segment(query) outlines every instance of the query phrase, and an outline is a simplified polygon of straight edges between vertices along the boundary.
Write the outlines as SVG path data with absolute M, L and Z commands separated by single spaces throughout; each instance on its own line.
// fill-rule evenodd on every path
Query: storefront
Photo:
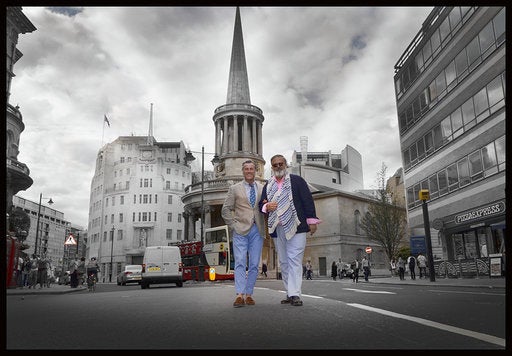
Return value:
M 453 268 L 446 267 L 446 275 L 454 274 L 456 276 L 489 275 L 490 257 L 501 257 L 502 265 L 502 275 L 505 271 L 504 255 L 505 257 L 505 242 L 506 230 L 505 215 L 506 205 L 503 199 L 448 216 L 438 225 L 443 226 L 439 231 L 444 241 L 448 262 L 452 264 Z

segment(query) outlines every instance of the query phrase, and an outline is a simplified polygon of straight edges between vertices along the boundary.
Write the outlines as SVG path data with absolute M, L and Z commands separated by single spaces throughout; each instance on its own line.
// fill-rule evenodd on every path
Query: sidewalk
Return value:
M 492 289 L 495 288 L 506 289 L 506 277 L 492 277 L 484 276 L 477 278 L 441 278 L 436 276 L 435 281 L 431 282 L 429 278 L 421 278 L 417 277 L 412 281 L 408 275 L 406 279 L 401 281 L 398 276 L 383 275 L 375 271 L 374 275 L 370 276 L 368 283 L 361 276 L 358 283 L 386 284 L 405 285 L 420 285 L 432 287 L 460 286 Z M 56 284 L 48 288 L 37 289 L 19 288 L 10 288 L 6 289 L 6 295 L 34 295 L 57 294 L 62 294 L 83 291 L 88 291 L 84 285 L 77 288 L 72 288 L 68 285 L 60 285 Z M 276 280 L 275 274 L 268 273 L 268 277 L 259 276 L 257 280 Z M 337 279 L 335 283 L 352 283 L 351 279 L 345 278 L 341 280 Z M 327 281 L 332 279 L 325 276 L 316 277 L 312 280 L 320 280 Z

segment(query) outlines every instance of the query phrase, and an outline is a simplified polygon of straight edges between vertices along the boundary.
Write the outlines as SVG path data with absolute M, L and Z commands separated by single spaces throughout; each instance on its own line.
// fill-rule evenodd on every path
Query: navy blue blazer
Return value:
M 294 174 L 289 174 L 291 183 L 292 191 L 293 201 L 300 223 L 297 229 L 297 233 L 308 232 L 310 231 L 309 226 L 307 223 L 307 218 L 316 218 L 316 212 L 313 198 L 306 182 L 302 177 Z M 267 182 L 263 188 L 261 199 L 259 203 L 260 212 L 264 204 L 263 201 L 268 200 L 267 195 L 267 188 L 268 184 Z M 275 231 L 269 235 L 272 237 L 278 237 Z

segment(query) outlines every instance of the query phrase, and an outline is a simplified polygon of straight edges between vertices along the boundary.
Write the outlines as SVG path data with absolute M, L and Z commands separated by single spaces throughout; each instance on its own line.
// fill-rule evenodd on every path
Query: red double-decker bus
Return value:
M 234 280 L 234 258 L 232 254 L 232 243 L 229 234 L 228 226 L 224 225 L 222 226 L 205 229 L 204 234 L 204 245 L 201 250 L 201 241 L 187 241 L 176 244 L 180 248 L 183 268 L 183 281 L 192 280 L 200 280 L 200 268 L 201 264 L 203 268 L 203 280 Z

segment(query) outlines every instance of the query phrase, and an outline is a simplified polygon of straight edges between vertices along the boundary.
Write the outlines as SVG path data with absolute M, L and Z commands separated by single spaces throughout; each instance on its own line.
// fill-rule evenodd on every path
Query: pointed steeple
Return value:
M 149 145 L 153 145 L 153 103 L 151 103 L 150 106 L 150 117 L 148 135 L 147 140 L 147 144 Z
M 245 56 L 243 37 L 241 20 L 239 7 L 236 7 L 236 13 L 232 49 L 228 86 L 227 99 L 226 104 L 250 104 L 250 97 L 248 79 Z

